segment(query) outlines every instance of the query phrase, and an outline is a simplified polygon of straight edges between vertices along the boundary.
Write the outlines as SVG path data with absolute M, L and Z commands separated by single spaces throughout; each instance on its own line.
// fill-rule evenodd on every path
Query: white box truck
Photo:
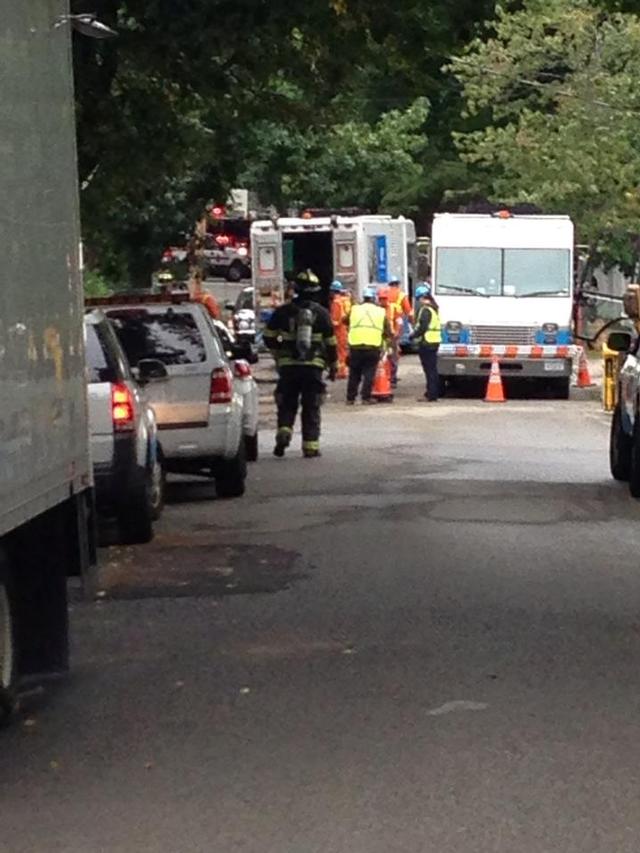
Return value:
M 439 372 L 446 380 L 485 375 L 490 371 L 492 359 L 497 356 L 503 375 L 543 380 L 554 389 L 559 397 L 568 398 L 572 365 L 572 334 L 574 226 L 568 216 L 513 215 L 506 210 L 493 214 L 437 214 L 434 219 L 432 234 L 432 270 L 434 295 L 439 305 L 443 329 L 443 342 L 439 354 Z
M 57 16 L 69 12 L 64 0 L 31 0 L 27 3 L 0 0 L 2 31 L 0 38 L 0 137 L 2 144 L 0 179 L 2 261 L 0 303 L 0 721 L 7 721 L 15 705 L 18 683 L 22 676 L 66 671 L 68 659 L 67 575 L 87 573 L 95 557 L 91 523 L 91 472 L 89 460 L 79 239 L 77 172 L 69 26 L 54 27 Z
M 320 279 L 323 291 L 323 301 L 328 304 L 330 283 L 338 278 L 357 300 L 367 285 L 381 286 L 393 279 L 399 279 L 405 291 L 411 293 L 415 282 L 416 250 L 416 236 L 414 222 L 403 217 L 394 218 L 386 215 L 334 216 L 283 218 L 253 222 L 251 230 L 252 262 L 252 280 L 255 296 L 257 317 L 262 319 L 285 298 L 286 282 L 292 280 L 296 272 L 309 268 L 313 270 Z

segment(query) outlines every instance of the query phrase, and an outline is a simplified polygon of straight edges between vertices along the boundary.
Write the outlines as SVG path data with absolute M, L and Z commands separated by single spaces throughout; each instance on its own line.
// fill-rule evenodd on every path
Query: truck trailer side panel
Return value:
M 68 26 L 54 28 L 55 18 L 67 11 L 66 1 L 35 0 L 25 3 L 1 0 L 3 28 L 0 37 L 0 137 L 3 146 L 0 161 L 0 187 L 3 257 L 0 296 L 0 465 L 0 536 L 84 488 L 89 482 L 86 394 L 81 315 L 82 310 L 74 114 Z
M 68 665 L 67 574 L 85 574 L 95 555 L 91 524 L 91 481 L 83 335 L 77 169 L 70 27 L 61 17 L 69 13 L 68 0 L 0 0 L 2 27 L 0 35 L 0 235 L 3 252 L 0 307 L 0 723 L 7 719 L 15 707 L 20 676 L 64 671 Z

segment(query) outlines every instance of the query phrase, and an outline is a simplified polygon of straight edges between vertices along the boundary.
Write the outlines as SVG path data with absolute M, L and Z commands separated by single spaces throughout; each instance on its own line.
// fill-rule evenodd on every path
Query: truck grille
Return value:
M 536 327 L 495 326 L 486 326 L 472 326 L 470 343 L 475 344 L 520 345 L 535 345 Z

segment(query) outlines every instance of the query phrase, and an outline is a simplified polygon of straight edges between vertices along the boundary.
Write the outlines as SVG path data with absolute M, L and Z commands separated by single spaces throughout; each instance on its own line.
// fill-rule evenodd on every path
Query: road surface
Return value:
M 640 756 L 640 509 L 607 474 L 607 420 L 594 401 L 518 400 L 498 407 L 467 399 L 420 406 L 414 402 L 417 386 L 407 381 L 395 406 L 347 409 L 336 396 L 326 409 L 322 460 L 302 460 L 296 446 L 284 461 L 270 457 L 270 435 L 264 434 L 262 461 L 252 468 L 248 494 L 242 501 L 216 501 L 209 483 L 174 482 L 169 505 L 152 546 L 106 551 L 103 600 L 73 605 L 74 671 L 68 682 L 27 695 L 16 727 L 0 736 L 1 849 L 13 853 L 142 853 L 432 853 L 636 853 L 640 847 L 638 792 Z

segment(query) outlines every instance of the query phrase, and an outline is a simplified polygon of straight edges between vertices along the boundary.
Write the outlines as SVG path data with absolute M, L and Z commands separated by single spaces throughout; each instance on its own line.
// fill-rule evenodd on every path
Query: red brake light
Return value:
M 249 364 L 246 360 L 236 360 L 234 363 L 234 370 L 236 377 L 244 379 L 252 377 L 251 368 Z
M 115 431 L 129 431 L 134 429 L 134 399 L 127 385 L 112 385 L 112 418 Z
M 230 403 L 232 400 L 233 387 L 232 386 L 232 375 L 228 366 L 214 369 L 211 376 L 210 395 L 210 403 Z

